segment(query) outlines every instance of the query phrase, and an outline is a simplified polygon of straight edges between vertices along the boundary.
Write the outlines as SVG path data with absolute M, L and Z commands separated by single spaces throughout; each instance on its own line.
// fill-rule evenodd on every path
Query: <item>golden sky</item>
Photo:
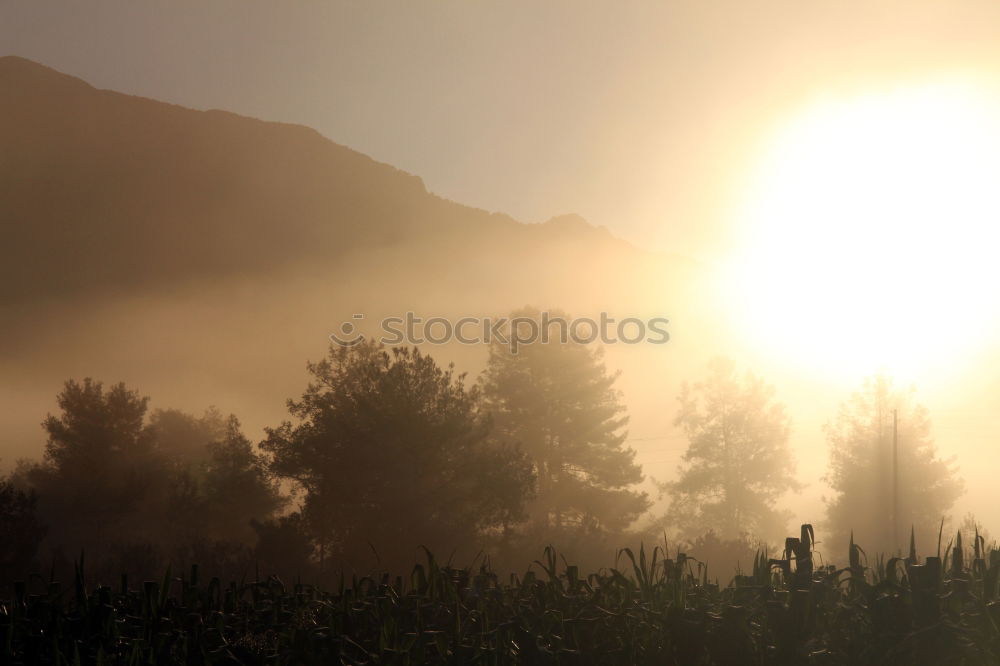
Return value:
M 863 94 L 902 82 L 971 71 L 994 77 L 1000 49 L 1000 6 L 992 2 L 712 2 L 539 0 L 394 2 L 112 1 L 66 2 L 4 0 L 0 2 L 0 52 L 25 56 L 102 86 L 199 108 L 222 108 L 261 118 L 302 123 L 343 144 L 423 177 L 430 189 L 449 198 L 535 222 L 571 210 L 642 246 L 709 255 L 732 237 L 729 204 L 771 132 L 818 97 Z

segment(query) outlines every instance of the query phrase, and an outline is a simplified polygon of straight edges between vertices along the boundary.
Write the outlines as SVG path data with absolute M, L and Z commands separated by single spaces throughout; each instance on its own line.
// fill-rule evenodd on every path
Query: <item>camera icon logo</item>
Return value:
M 345 321 L 340 326 L 340 335 L 336 332 L 330 333 L 329 338 L 334 344 L 344 347 L 352 347 L 360 343 L 364 340 L 364 335 L 358 332 L 355 324 L 351 321 Z M 364 318 L 364 314 L 357 313 L 352 315 L 352 319 L 356 320 L 360 320 Z

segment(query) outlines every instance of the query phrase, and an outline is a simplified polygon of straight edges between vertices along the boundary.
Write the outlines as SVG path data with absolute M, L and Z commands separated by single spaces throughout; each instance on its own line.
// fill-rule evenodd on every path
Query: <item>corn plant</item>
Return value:
M 72 586 L 39 575 L 14 584 L 0 602 L 0 664 L 531 664 L 682 664 L 727 666 L 988 664 L 1000 664 L 1000 552 L 977 537 L 968 545 L 957 535 L 940 556 L 919 559 L 912 537 L 908 557 L 869 556 L 851 538 L 843 567 L 814 565 L 815 534 L 808 524 L 787 541 L 779 559 L 758 551 L 751 570 L 724 588 L 709 581 L 707 565 L 664 545 L 620 550 L 612 567 L 585 574 L 549 546 L 526 572 L 501 578 L 484 558 L 478 567 L 458 568 L 439 562 L 429 550 L 407 574 L 343 575 L 335 589 L 325 590 L 298 581 L 290 585 L 272 576 L 239 581 L 204 580 L 198 567 L 135 584 L 124 574 L 114 587 L 89 579 L 83 556 L 76 563 Z

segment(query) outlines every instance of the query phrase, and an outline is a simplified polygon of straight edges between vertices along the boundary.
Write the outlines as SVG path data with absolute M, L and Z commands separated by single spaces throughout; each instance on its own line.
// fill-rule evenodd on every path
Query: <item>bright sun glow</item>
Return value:
M 969 360 L 995 329 L 1000 298 L 1000 106 L 997 95 L 967 82 L 925 85 L 813 106 L 781 131 L 761 159 L 739 215 L 739 227 L 748 231 L 742 253 L 732 264 L 727 287 L 739 318 L 736 326 L 757 346 L 788 362 L 852 378 L 884 368 L 906 377 L 928 376 Z

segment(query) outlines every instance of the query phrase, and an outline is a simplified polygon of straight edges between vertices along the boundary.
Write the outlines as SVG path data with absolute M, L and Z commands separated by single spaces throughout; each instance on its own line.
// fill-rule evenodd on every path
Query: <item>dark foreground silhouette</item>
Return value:
M 234 581 L 200 580 L 197 565 L 178 577 L 168 570 L 161 581 L 132 582 L 124 575 L 114 586 L 88 582 L 84 563 L 79 561 L 72 586 L 39 577 L 14 584 L 13 595 L 0 605 L 0 663 L 102 664 L 165 663 L 212 664 L 390 663 L 811 664 L 995 664 L 1000 656 L 998 580 L 1000 573 L 1000 549 L 987 550 L 978 535 L 972 548 L 963 547 L 960 534 L 942 557 L 918 558 L 912 544 L 909 556 L 866 562 L 863 550 L 851 542 L 847 567 L 815 566 L 812 526 L 803 526 L 801 537 L 788 539 L 781 559 L 758 554 L 751 571 L 724 587 L 709 582 L 707 567 L 679 552 L 668 558 L 662 548 L 620 551 L 615 566 L 588 574 L 562 560 L 552 548 L 524 574 L 502 579 L 484 562 L 462 570 L 440 565 L 430 553 L 405 576 L 381 575 L 343 578 L 332 590 L 276 578 Z

